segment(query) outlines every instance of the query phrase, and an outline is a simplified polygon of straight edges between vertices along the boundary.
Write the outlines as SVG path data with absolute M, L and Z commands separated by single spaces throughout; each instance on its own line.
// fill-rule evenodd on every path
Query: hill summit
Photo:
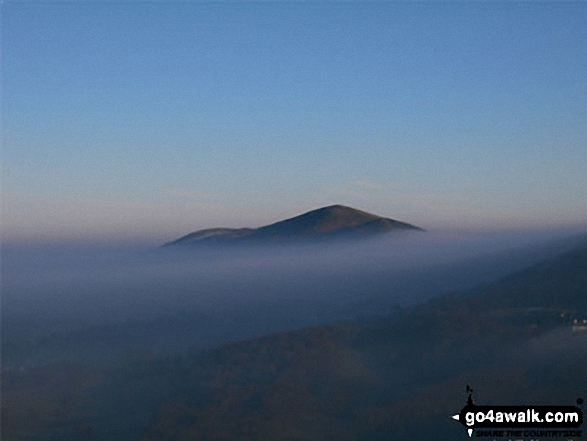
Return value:
M 423 231 L 421 228 L 399 221 L 379 216 L 349 207 L 341 205 L 333 205 L 314 210 L 288 219 L 254 229 L 250 228 L 213 228 L 196 231 L 165 245 L 218 245 L 241 244 L 264 244 L 293 243 L 342 239 L 361 238 L 393 231 Z

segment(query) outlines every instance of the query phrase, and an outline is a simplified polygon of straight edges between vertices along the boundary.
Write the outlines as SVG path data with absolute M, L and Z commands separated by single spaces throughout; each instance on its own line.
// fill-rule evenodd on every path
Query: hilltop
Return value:
M 213 245 L 277 243 L 291 243 L 339 239 L 362 238 L 394 231 L 424 231 L 420 228 L 407 223 L 383 217 L 342 205 L 333 205 L 310 211 L 300 215 L 258 228 L 214 228 L 201 230 L 190 233 L 165 245 Z

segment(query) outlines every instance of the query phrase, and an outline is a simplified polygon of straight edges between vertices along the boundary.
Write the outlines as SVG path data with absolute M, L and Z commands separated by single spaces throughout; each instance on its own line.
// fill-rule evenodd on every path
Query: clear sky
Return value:
M 146 238 L 163 241 L 200 228 L 215 226 L 257 226 L 328 204 L 340 203 L 430 228 L 523 228 L 587 225 L 587 2 L 238 2 L 6 2 L 2 6 L 2 225 L 4 241 L 105 238 Z

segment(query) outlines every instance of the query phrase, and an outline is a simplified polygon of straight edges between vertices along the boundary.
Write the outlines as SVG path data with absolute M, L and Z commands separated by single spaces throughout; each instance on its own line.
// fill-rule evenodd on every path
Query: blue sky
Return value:
M 5 2 L 2 6 L 2 84 L 3 238 L 10 241 L 112 238 L 142 238 L 158 241 L 210 226 L 257 226 L 328 204 L 341 203 L 431 228 L 526 228 L 586 225 L 587 211 L 587 3 L 557 2 L 370 2 L 243 2 L 239 3 L 139 2 Z

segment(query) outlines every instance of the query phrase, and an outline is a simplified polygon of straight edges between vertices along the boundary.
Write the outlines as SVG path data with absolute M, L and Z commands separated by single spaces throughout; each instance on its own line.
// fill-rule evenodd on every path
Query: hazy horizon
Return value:
M 2 238 L 4 242 L 108 241 L 125 240 L 167 241 L 195 230 L 212 227 L 256 227 L 327 205 L 342 204 L 430 229 L 507 230 L 586 227 L 587 57 L 587 4 L 568 2 L 456 2 L 452 3 L 372 2 L 211 3 L 165 2 L 33 2 L 12 0 L 2 3 Z
M 56 249 L 61 247 L 65 250 L 83 249 L 99 253 L 103 251 L 138 252 L 149 252 L 172 241 L 191 233 L 209 228 L 257 228 L 294 217 L 306 212 L 295 212 L 287 217 L 273 218 L 269 221 L 244 224 L 235 222 L 222 224 L 206 225 L 201 228 L 196 226 L 186 229 L 181 229 L 176 226 L 172 231 L 148 234 L 102 234 L 58 235 L 17 237 L 11 238 L 0 234 L 0 248 L 6 251 Z M 446 227 L 424 226 L 417 224 L 413 225 L 424 229 L 424 233 L 458 238 L 465 240 L 475 237 L 479 238 L 483 237 L 488 238 L 497 237 L 558 238 L 569 237 L 587 232 L 587 224 L 578 223 L 565 225 L 536 225 L 489 227 L 491 226 L 479 227 L 472 226 Z M 392 236 L 399 233 L 384 233 L 380 236 L 376 235 L 366 241 L 383 239 L 388 234 Z M 404 219 L 394 219 L 410 223 Z M 404 233 L 399 232 L 400 237 Z

